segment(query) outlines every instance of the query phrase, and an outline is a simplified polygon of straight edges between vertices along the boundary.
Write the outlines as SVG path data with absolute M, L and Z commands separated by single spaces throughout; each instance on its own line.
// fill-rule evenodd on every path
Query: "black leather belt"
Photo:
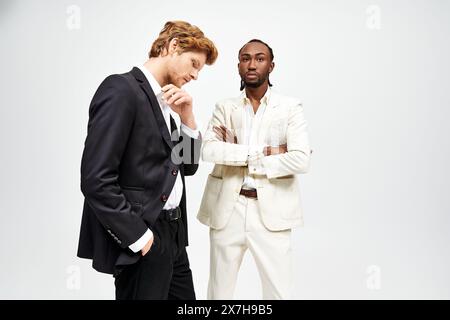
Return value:
M 244 195 L 246 197 L 257 199 L 257 190 L 255 189 L 247 190 L 249 189 L 241 189 L 240 191 L 240 195 Z
M 180 207 L 177 207 L 172 209 L 166 210 L 162 210 L 161 213 L 162 218 L 168 221 L 174 221 L 179 219 L 180 217 L 181 219 L 181 211 Z

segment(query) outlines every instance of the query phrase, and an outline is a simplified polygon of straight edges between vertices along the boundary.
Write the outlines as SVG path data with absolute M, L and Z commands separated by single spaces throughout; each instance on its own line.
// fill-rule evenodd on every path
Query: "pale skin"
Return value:
M 162 98 L 172 110 L 179 115 L 182 123 L 195 131 L 197 128 L 193 111 L 193 98 L 184 90 L 180 87 L 192 80 L 197 80 L 199 72 L 203 67 L 206 61 L 207 56 L 204 52 L 196 51 L 187 51 L 181 52 L 178 43 L 178 38 L 173 38 L 168 45 L 158 57 L 152 57 L 144 63 L 144 67 L 151 72 L 161 87 L 163 94 Z M 145 256 L 150 250 L 154 240 L 153 236 L 141 250 L 142 256 Z
M 174 38 L 169 42 L 168 49 L 164 49 L 164 52 L 158 57 L 151 58 L 145 62 L 144 67 L 149 70 L 161 86 L 164 93 L 163 98 L 166 102 L 180 117 L 182 123 L 192 129 L 197 129 L 193 112 L 193 98 L 185 91 L 180 87 L 192 80 L 197 80 L 199 72 L 203 67 L 206 61 L 206 54 L 202 52 L 186 51 L 179 54 L 178 39 Z

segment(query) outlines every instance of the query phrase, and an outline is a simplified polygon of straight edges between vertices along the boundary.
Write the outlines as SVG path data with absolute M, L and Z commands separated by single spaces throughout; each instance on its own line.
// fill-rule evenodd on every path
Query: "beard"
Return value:
M 186 82 L 182 75 L 177 72 L 177 70 L 174 70 L 170 69 L 167 75 L 166 81 L 168 84 L 172 84 L 179 88 L 181 88 L 185 83 Z
M 267 73 L 263 75 L 258 77 L 254 80 L 250 81 L 248 81 L 245 79 L 245 75 L 240 77 L 242 81 L 245 85 L 245 87 L 256 88 L 260 87 L 269 77 L 269 73 L 267 71 Z
M 181 88 L 184 83 L 182 78 L 177 76 L 169 76 L 169 80 L 168 83 L 171 84 L 175 85 L 176 87 Z

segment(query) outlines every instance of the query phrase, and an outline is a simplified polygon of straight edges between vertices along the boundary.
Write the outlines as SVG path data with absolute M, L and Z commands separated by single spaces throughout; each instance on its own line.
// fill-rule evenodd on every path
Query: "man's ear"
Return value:
M 273 62 L 271 62 L 271 65 L 269 69 L 269 73 L 271 73 L 273 70 L 275 66 L 275 63 Z
M 173 54 L 173 53 L 177 52 L 178 48 L 178 40 L 177 38 L 173 38 L 169 43 L 168 48 L 168 52 L 169 54 Z

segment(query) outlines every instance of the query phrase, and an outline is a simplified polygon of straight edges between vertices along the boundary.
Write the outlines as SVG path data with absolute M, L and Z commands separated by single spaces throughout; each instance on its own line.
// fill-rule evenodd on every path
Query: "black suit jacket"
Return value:
M 180 132 L 180 141 L 172 141 L 155 95 L 143 73 L 137 68 L 133 68 L 129 73 L 108 76 L 101 84 L 93 97 L 89 110 L 88 131 L 81 163 L 81 189 L 85 197 L 78 249 L 78 257 L 93 259 L 93 266 L 97 271 L 113 274 L 117 266 L 135 263 L 142 254 L 133 252 L 127 247 L 139 239 L 147 229 L 152 227 L 172 191 L 177 175 L 181 174 L 184 186 L 184 176 L 193 175 L 197 170 L 200 153 L 201 139 L 192 139 Z M 184 187 L 180 205 L 183 221 L 187 231 L 186 200 Z M 187 232 L 184 244 L 188 245 Z

